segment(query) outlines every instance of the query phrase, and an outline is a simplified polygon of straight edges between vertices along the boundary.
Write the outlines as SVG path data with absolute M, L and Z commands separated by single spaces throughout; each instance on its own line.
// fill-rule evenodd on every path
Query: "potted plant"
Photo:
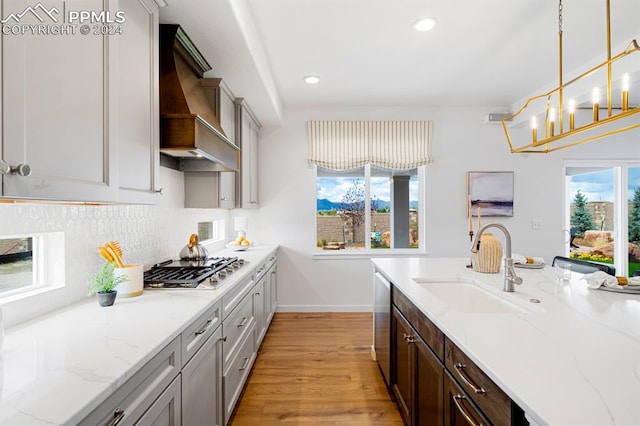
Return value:
M 89 277 L 91 286 L 90 287 L 91 293 L 97 295 L 100 306 L 110 306 L 114 303 L 117 293 L 115 289 L 118 285 L 128 280 L 127 275 L 118 275 L 114 274 L 115 266 L 108 262 L 105 262 L 102 269 Z

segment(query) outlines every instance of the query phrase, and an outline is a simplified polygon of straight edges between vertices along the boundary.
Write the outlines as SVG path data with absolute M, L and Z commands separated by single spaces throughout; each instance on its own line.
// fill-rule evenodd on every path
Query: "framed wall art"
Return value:
M 492 172 L 469 171 L 467 174 L 467 190 L 469 209 L 472 216 L 478 216 L 478 207 L 482 217 L 501 216 L 513 216 L 514 186 L 514 173 L 498 171 Z

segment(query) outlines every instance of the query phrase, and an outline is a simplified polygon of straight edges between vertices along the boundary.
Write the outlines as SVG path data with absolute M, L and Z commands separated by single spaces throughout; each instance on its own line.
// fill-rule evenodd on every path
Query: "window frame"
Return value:
M 314 250 L 312 253 L 312 259 L 366 259 L 374 257 L 390 257 L 410 255 L 414 257 L 427 255 L 426 248 L 426 232 L 425 228 L 426 220 L 425 193 L 426 165 L 417 166 L 418 188 L 418 199 L 419 207 L 417 216 L 418 222 L 418 248 L 403 248 L 371 249 L 371 242 L 369 238 L 365 238 L 365 249 L 341 250 L 325 252 Z M 371 164 L 364 164 L 364 171 L 365 201 L 365 235 L 370 235 L 371 227 L 371 193 L 370 189 L 371 181 Z M 313 229 L 314 235 L 312 241 L 316 241 L 316 235 L 318 226 L 317 209 L 314 209 L 315 216 Z M 318 168 L 314 163 L 313 168 L 317 183 L 318 176 Z M 317 199 L 317 192 L 314 198 Z
M 1 235 L 0 238 L 32 238 L 33 262 L 33 284 L 4 292 L 0 292 L 0 305 L 31 297 L 35 295 L 65 287 L 64 243 L 64 232 L 55 232 L 38 232 L 21 234 L 5 235 Z
M 613 175 L 614 229 L 613 233 L 614 243 L 614 265 L 617 275 L 626 276 L 629 267 L 628 256 L 628 187 L 628 174 L 630 168 L 640 168 L 640 160 L 634 159 L 601 159 L 597 160 L 564 160 L 562 170 L 564 179 L 563 206 L 562 210 L 563 218 L 563 231 L 570 236 L 570 204 L 572 200 L 570 193 L 570 177 L 567 173 L 567 168 L 573 168 L 578 167 L 612 169 Z M 563 241 L 563 254 L 568 257 L 570 253 L 569 237 Z

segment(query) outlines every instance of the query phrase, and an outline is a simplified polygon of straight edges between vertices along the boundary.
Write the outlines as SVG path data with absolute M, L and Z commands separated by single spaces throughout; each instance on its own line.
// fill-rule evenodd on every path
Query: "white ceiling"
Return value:
M 161 9 L 161 23 L 180 23 L 214 68 L 210 74 L 224 79 L 237 96 L 246 98 L 264 124 L 278 124 L 284 107 L 384 105 L 463 106 L 510 107 L 513 103 L 558 85 L 558 0 L 167 0 L 169 6 Z M 583 64 L 603 62 L 606 58 L 606 39 L 605 0 L 563 0 L 564 82 L 587 69 Z M 640 0 L 611 0 L 611 36 L 614 56 L 634 38 L 640 39 Z M 423 16 L 435 16 L 439 22 L 432 32 L 418 33 L 412 29 L 412 22 Z M 301 78 L 311 74 L 321 77 L 320 84 L 308 85 Z M 640 70 L 639 58 L 634 61 Z

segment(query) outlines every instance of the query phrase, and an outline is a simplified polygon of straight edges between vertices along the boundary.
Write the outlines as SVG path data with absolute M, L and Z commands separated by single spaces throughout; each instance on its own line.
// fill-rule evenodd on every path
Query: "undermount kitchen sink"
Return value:
M 502 295 L 500 291 L 487 286 L 474 280 L 454 279 L 435 279 L 413 278 L 414 281 L 423 287 L 437 298 L 448 305 L 451 310 L 463 313 L 478 314 L 501 314 L 506 313 L 513 314 L 530 313 L 534 311 L 534 306 L 523 306 L 529 302 L 518 299 L 511 294 Z

